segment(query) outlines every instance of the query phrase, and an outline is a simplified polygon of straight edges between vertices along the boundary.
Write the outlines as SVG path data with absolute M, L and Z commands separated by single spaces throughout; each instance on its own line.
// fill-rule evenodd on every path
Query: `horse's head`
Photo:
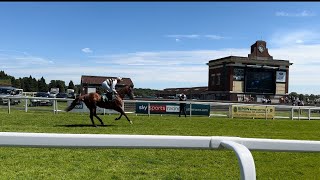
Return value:
M 127 86 L 127 94 L 130 99 L 134 99 L 133 87 L 135 86 L 131 85 L 129 86 Z
M 133 85 L 124 85 L 124 87 L 118 91 L 119 96 L 122 100 L 126 95 L 131 99 L 134 99 L 133 89 Z

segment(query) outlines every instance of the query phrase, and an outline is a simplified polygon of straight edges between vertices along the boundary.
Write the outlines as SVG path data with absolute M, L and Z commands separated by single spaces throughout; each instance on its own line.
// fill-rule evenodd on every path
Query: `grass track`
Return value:
M 71 149 L 63 148 L 22 148 L 0 147 L 0 179 L 133 179 L 239 179 L 240 173 L 236 156 L 232 151 L 167 149 L 87 149 L 75 148 Z M 115 115 L 101 116 L 106 126 L 92 127 L 88 114 L 62 113 L 55 115 L 49 112 L 24 112 L 16 110 L 9 114 L 4 110 L 0 110 L 0 131 L 5 132 L 32 132 L 65 133 L 112 134 L 138 134 L 171 135 L 214 136 L 235 136 L 253 138 L 288 139 L 313 140 L 320 140 L 320 121 L 312 120 L 290 120 L 236 119 L 205 117 L 179 118 L 175 116 L 141 116 L 129 115 L 135 124 L 131 125 L 123 118 L 118 121 L 114 121 Z M 320 165 L 320 153 L 305 153 L 271 152 L 253 151 L 257 174 L 257 179 L 319 179 Z

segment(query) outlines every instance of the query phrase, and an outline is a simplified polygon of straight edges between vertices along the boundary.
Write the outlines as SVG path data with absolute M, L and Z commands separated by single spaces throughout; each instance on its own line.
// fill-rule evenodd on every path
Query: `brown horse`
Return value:
M 101 125 L 104 125 L 103 121 L 97 116 L 96 112 L 97 106 L 101 108 L 110 109 L 112 109 L 119 112 L 120 116 L 114 120 L 118 120 L 124 115 L 128 121 L 132 124 L 132 122 L 128 117 L 124 111 L 123 106 L 123 99 L 127 94 L 131 100 L 132 98 L 133 100 L 133 86 L 126 85 L 121 89 L 118 92 L 114 100 L 110 101 L 104 102 L 99 94 L 94 92 L 77 97 L 70 105 L 70 106 L 65 109 L 66 112 L 70 111 L 77 105 L 82 101 L 83 102 L 84 102 L 87 107 L 90 111 L 90 118 L 92 123 L 96 128 L 96 126 L 93 120 L 93 116 L 94 116 L 100 121 Z

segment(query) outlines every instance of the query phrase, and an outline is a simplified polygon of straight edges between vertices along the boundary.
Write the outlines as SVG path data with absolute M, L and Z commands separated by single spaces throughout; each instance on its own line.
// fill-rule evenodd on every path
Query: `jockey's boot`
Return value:
M 105 93 L 104 94 L 103 92 L 102 97 L 103 102 L 106 102 L 107 101 L 107 97 Z
M 114 100 L 116 95 L 113 91 L 112 93 L 112 99 L 110 100 Z

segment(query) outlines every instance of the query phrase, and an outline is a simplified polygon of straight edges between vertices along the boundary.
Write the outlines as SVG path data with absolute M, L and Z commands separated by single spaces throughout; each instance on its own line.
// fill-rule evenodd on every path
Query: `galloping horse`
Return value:
M 65 109 L 66 112 L 70 111 L 78 104 L 83 101 L 90 111 L 90 118 L 92 123 L 96 128 L 96 126 L 93 120 L 93 116 L 94 116 L 100 121 L 101 125 L 104 125 L 103 121 L 97 116 L 96 112 L 97 106 L 101 108 L 110 109 L 112 109 L 119 112 L 120 116 L 114 120 L 118 120 L 124 115 L 128 121 L 132 124 L 132 122 L 128 117 L 124 111 L 123 106 L 122 108 L 123 103 L 123 99 L 127 94 L 131 100 L 132 98 L 133 100 L 133 86 L 131 85 L 126 85 L 121 89 L 119 90 L 114 100 L 105 102 L 102 99 L 101 95 L 98 95 L 100 94 L 94 92 L 77 97 L 70 105 L 70 106 Z

